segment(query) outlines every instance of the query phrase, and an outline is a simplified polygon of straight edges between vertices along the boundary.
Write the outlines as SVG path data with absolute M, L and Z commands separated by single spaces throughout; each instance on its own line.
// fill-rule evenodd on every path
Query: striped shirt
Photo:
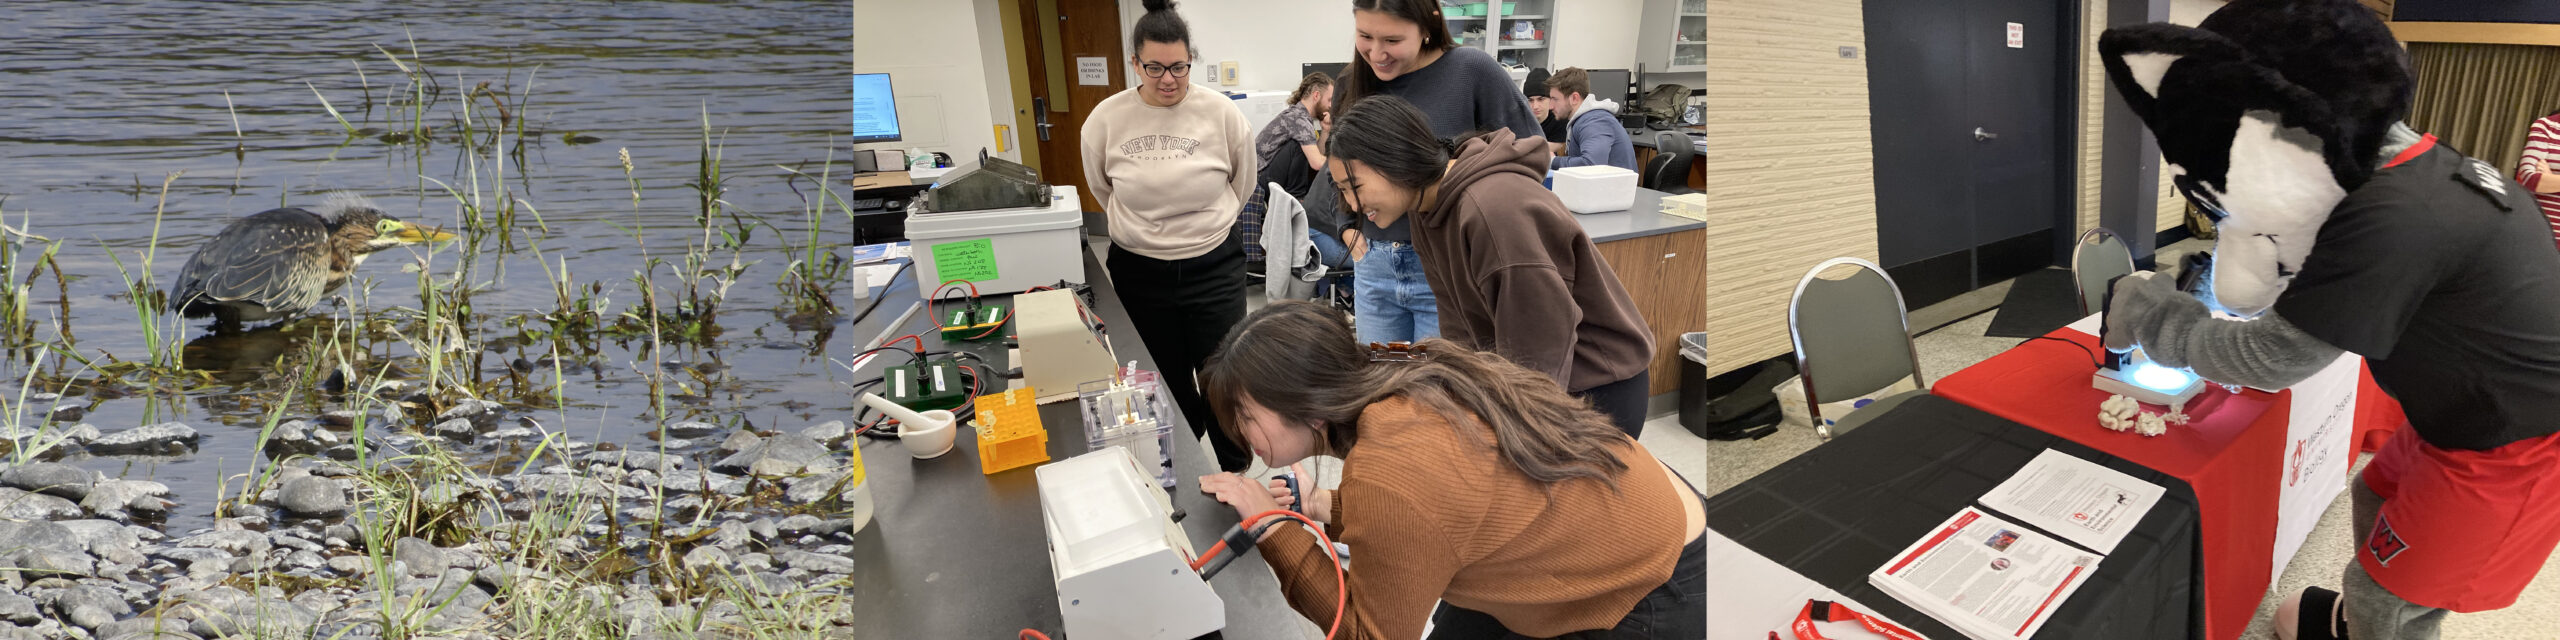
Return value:
M 2553 231 L 2555 244 L 2560 246 L 2560 194 L 2552 187 L 2560 183 L 2560 175 L 2552 175 L 2553 168 L 2560 165 L 2560 112 L 2535 120 L 2531 125 L 2516 176 L 2517 181 L 2535 196 Z

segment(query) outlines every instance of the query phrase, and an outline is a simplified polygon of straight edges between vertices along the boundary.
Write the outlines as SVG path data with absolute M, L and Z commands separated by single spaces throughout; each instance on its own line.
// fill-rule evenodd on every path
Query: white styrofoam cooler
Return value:
M 1083 259 L 1082 236 L 1083 215 L 1075 186 L 1053 186 L 1051 204 L 1047 207 L 923 214 L 909 213 L 906 222 L 906 235 L 910 241 L 918 287 L 928 295 L 949 278 L 943 274 L 934 257 L 934 247 L 990 239 L 996 264 L 997 278 L 974 282 L 981 295 L 1013 294 L 1037 286 L 1053 285 L 1062 280 L 1079 284 L 1087 282 Z
M 1571 212 L 1582 214 L 1626 210 L 1632 207 L 1637 186 L 1637 173 L 1613 166 L 1583 166 L 1553 170 L 1553 190 Z

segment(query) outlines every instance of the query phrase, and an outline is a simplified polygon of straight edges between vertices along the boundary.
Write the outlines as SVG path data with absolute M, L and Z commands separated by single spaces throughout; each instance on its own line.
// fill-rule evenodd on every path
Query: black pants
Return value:
M 1610 629 L 1572 633 L 1561 637 L 1576 640 L 1699 640 L 1705 637 L 1705 558 L 1706 537 L 1703 532 L 1682 548 L 1671 577 L 1664 583 L 1646 594 L 1617 626 Z M 1431 640 L 1513 639 L 1526 637 L 1511 631 L 1491 615 L 1450 605 L 1443 602 L 1434 613 Z M 1630 472 L 1650 472 L 1640 467 Z
M 1241 473 L 1251 465 L 1250 452 L 1219 429 L 1214 414 L 1199 390 L 1194 371 L 1212 354 L 1231 327 L 1240 322 L 1245 314 L 1246 281 L 1245 260 L 1240 235 L 1230 234 L 1224 242 L 1203 255 L 1179 260 L 1161 260 L 1130 253 L 1115 245 L 1109 249 L 1106 261 L 1112 284 L 1138 335 L 1155 362 L 1173 401 L 1196 437 L 1207 434 L 1221 470 Z
M 1605 384 L 1572 394 L 1590 402 L 1600 411 L 1609 416 L 1614 424 L 1631 437 L 1639 437 L 1646 421 L 1649 398 L 1649 369 L 1624 380 Z

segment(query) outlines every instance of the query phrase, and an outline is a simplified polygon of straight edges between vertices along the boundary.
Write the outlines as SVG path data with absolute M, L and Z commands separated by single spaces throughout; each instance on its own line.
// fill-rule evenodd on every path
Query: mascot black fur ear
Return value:
M 2376 155 L 2383 138 L 2406 110 L 2411 85 L 2402 53 L 2379 18 L 2352 0 L 2234 0 L 2193 28 L 2161 23 L 2110 29 L 2099 38 L 2099 54 L 2113 87 L 2155 136 L 2177 189 L 2215 219 L 2219 238 L 2211 289 L 2218 307 L 2248 317 L 2268 308 L 2300 267 L 2328 214 L 2349 192 L 2363 185 L 2383 161 Z

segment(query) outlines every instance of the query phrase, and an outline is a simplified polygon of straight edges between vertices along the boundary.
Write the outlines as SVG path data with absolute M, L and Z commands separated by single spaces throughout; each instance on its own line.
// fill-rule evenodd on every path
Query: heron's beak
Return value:
M 394 234 L 394 238 L 405 244 L 442 241 L 454 239 L 457 235 L 436 229 L 421 227 L 417 225 L 402 222 L 398 231 Z

